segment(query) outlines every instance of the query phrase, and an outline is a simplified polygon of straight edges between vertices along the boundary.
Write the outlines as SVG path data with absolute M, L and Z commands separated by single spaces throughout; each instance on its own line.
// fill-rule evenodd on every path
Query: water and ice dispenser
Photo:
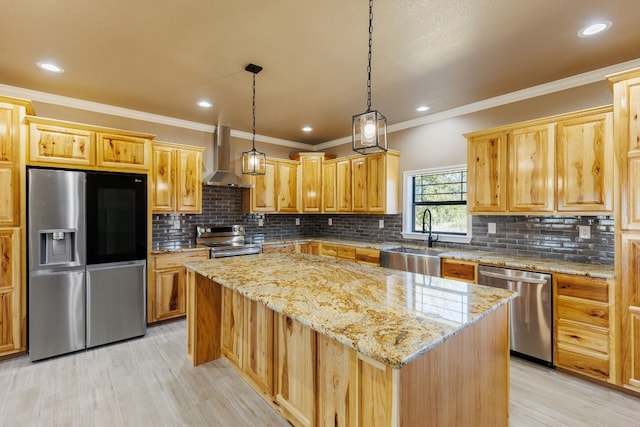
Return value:
M 53 230 L 39 230 L 40 256 L 40 266 L 67 264 L 77 262 L 76 241 L 77 230 L 73 229 L 57 229 Z

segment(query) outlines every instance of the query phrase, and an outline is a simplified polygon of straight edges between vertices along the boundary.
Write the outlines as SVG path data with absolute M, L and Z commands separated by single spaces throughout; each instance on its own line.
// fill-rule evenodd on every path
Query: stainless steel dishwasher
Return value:
M 551 275 L 541 273 L 480 265 L 478 271 L 478 284 L 516 291 L 519 295 L 510 304 L 510 337 L 511 351 L 517 355 L 521 355 L 553 367 L 552 332 L 552 288 Z

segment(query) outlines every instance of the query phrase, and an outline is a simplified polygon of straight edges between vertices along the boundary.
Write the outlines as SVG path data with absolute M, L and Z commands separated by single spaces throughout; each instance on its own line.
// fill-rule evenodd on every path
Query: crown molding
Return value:
M 293 148 L 309 151 L 315 151 L 312 145 L 299 142 L 293 141 L 270 137 L 262 135 L 256 134 L 255 136 L 255 140 L 261 142 Z M 243 139 L 252 140 L 253 138 L 253 134 L 248 132 L 231 129 L 231 136 Z
M 425 116 L 387 126 L 387 132 L 391 133 L 459 116 L 484 110 L 520 101 L 569 89 L 593 83 L 604 81 L 608 75 L 640 67 L 640 59 L 633 60 L 547 83 L 506 94 Z M 347 136 L 316 145 L 314 150 L 323 150 L 351 142 L 351 137 Z

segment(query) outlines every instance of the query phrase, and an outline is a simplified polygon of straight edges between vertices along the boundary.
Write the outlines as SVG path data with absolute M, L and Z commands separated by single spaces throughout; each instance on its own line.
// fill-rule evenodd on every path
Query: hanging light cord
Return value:
M 367 112 L 371 112 L 371 71 L 372 49 L 372 43 L 373 21 L 373 0 L 369 0 L 369 29 L 368 50 L 367 83 Z
M 255 151 L 255 144 L 256 124 L 256 112 L 255 114 L 256 108 L 255 103 L 256 97 L 256 83 L 255 85 L 256 78 L 256 74 L 254 71 L 253 76 L 253 87 L 252 108 L 252 112 L 253 124 L 252 131 L 253 129 L 252 138 L 252 151 Z

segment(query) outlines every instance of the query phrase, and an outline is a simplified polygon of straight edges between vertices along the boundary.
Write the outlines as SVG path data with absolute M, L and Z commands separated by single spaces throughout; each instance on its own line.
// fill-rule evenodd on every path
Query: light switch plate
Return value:
M 264 221 L 261 217 L 259 220 L 258 218 L 258 226 L 264 226 Z
M 495 234 L 496 232 L 496 223 L 488 223 L 488 234 Z
M 590 239 L 591 237 L 591 231 L 590 226 L 578 226 L 579 236 L 579 238 L 586 239 Z
M 295 225 L 299 226 L 300 224 L 300 218 L 296 218 L 295 221 Z
M 332 223 L 332 218 L 328 218 L 328 225 L 330 225 L 331 227 Z
M 384 221 L 385 220 L 381 219 L 379 221 L 379 227 L 380 229 L 384 228 Z

